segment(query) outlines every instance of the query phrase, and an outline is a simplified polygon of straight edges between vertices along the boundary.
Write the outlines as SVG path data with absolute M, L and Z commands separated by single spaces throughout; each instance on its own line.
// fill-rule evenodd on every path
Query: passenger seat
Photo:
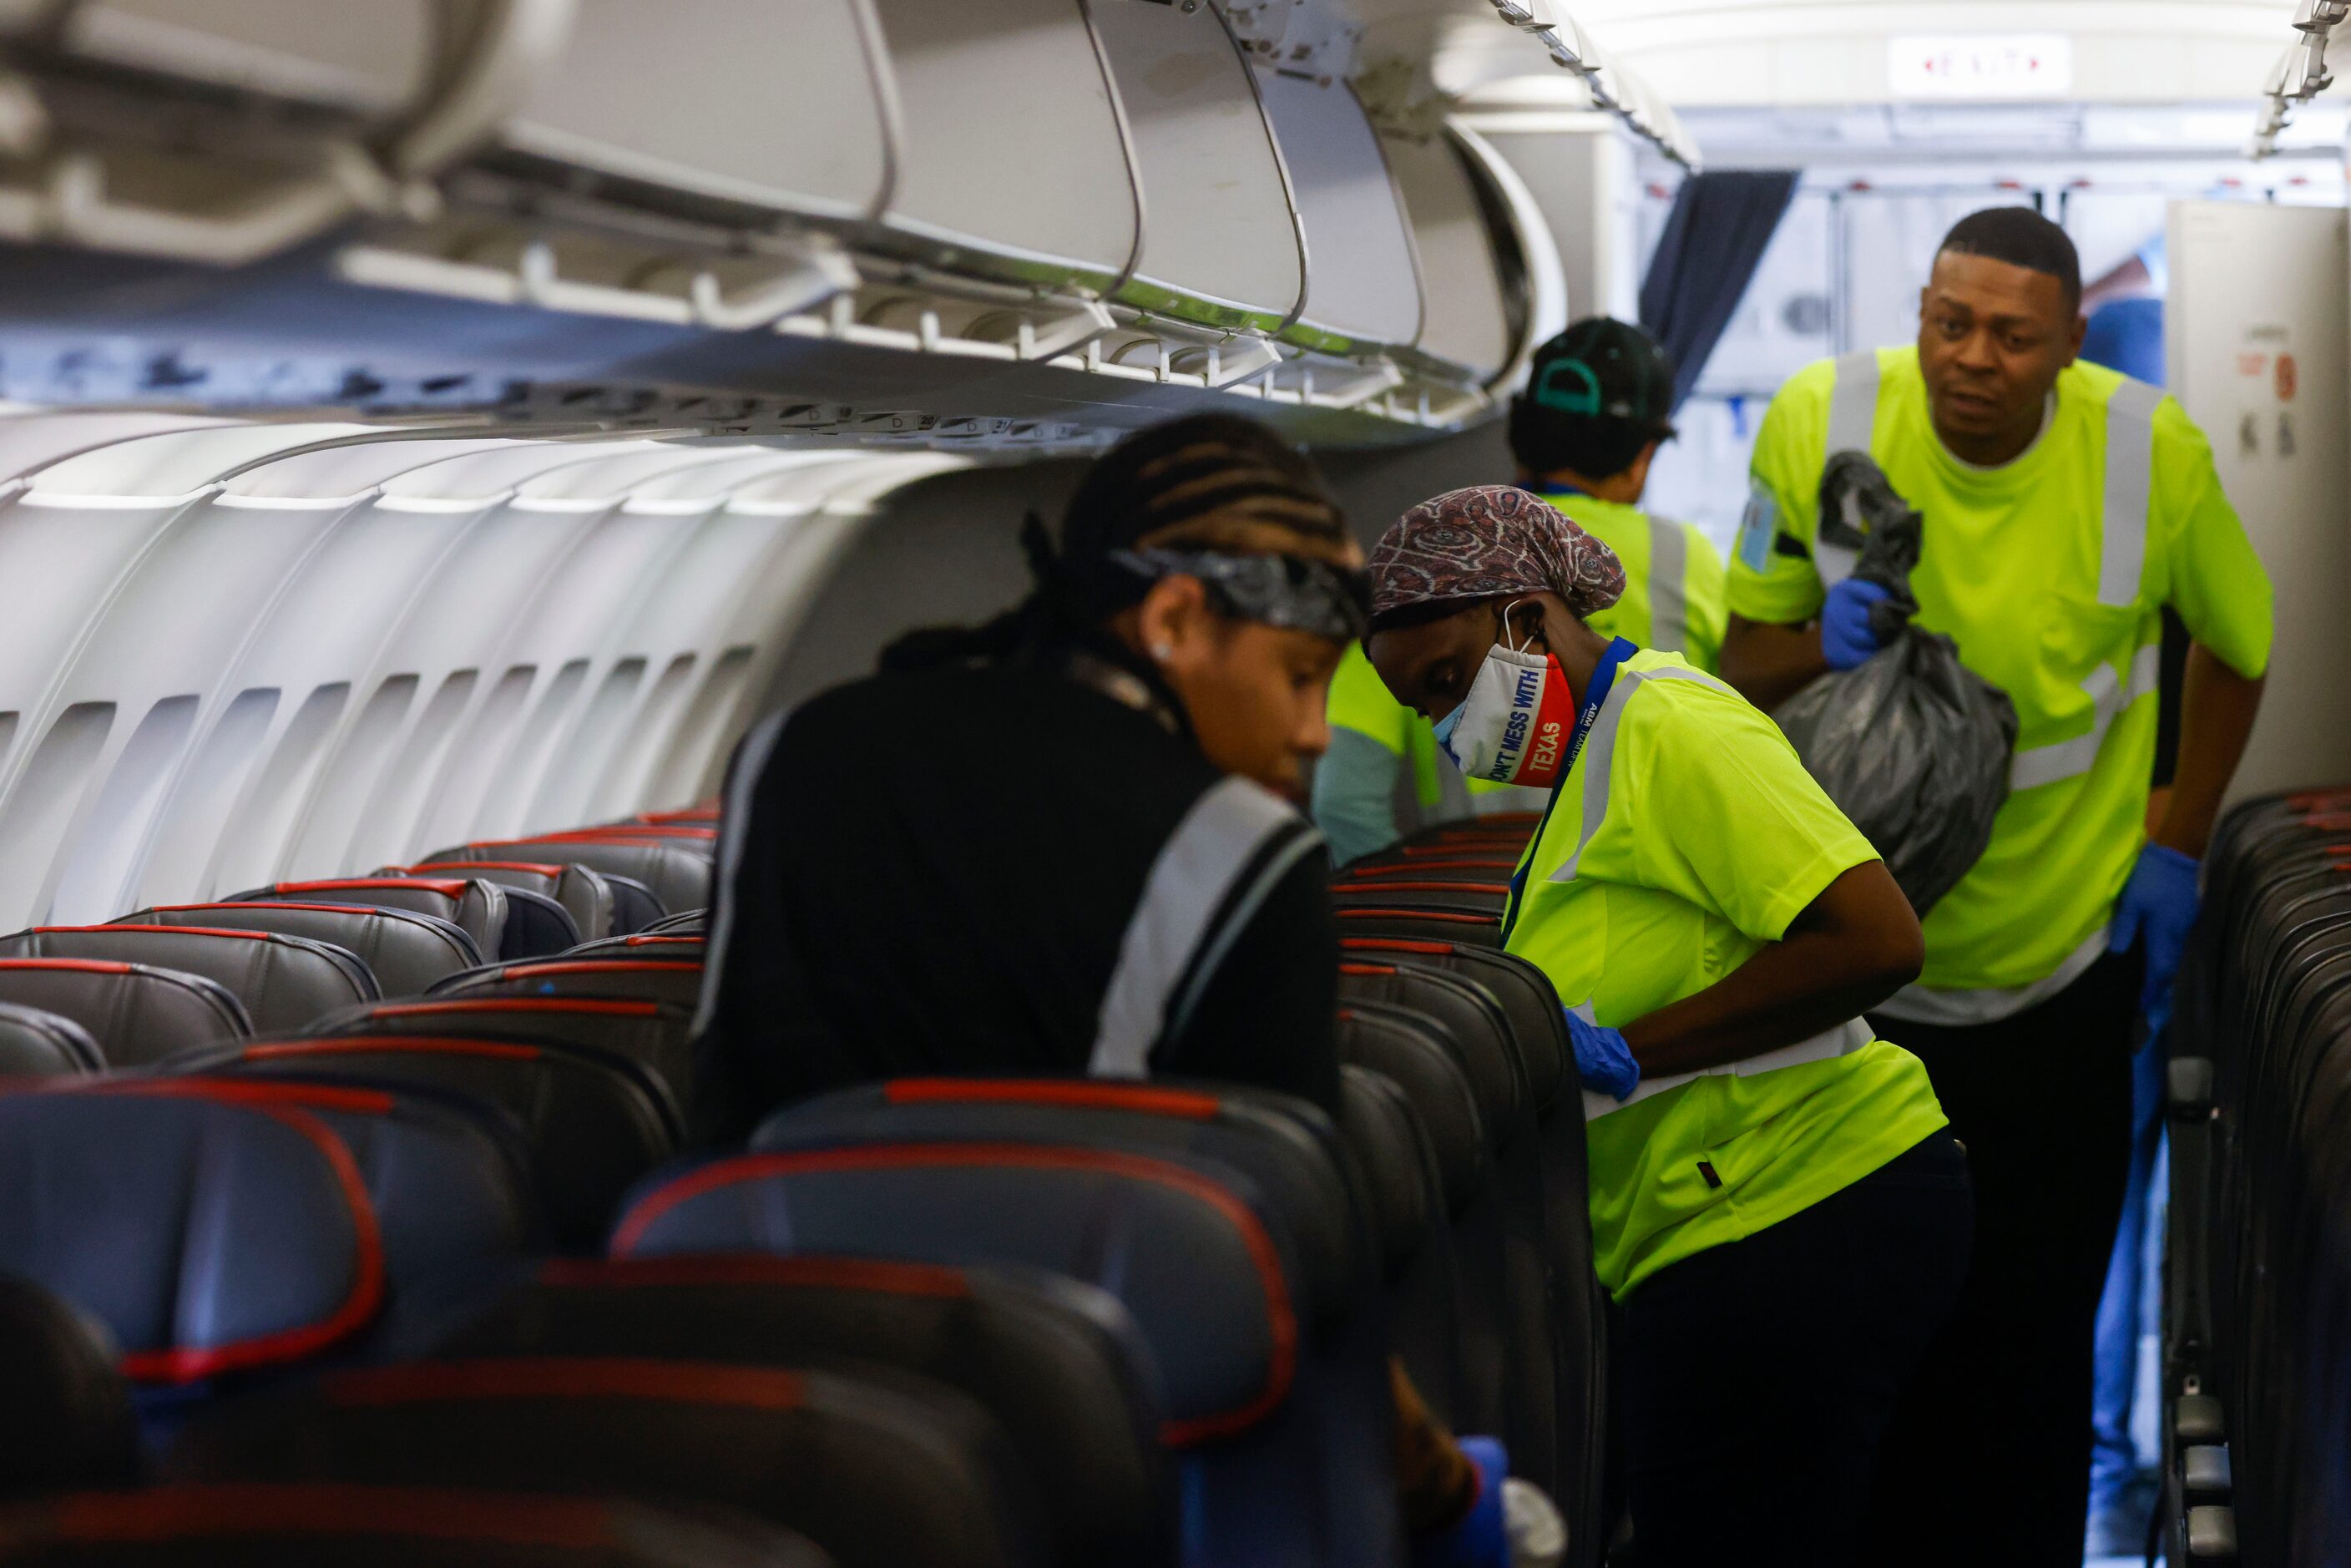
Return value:
M 671 1003 L 690 1012 L 698 1003 L 704 968 L 697 950 L 694 957 L 675 958 L 664 955 L 574 954 L 517 964 L 487 966 L 452 976 L 434 986 L 432 993 L 436 998 L 497 997 L 611 997 Z
M 549 1043 L 609 1053 L 653 1076 L 661 1101 L 679 1116 L 691 1102 L 693 1065 L 690 1009 L 656 1000 L 600 996 L 441 996 L 419 1000 L 387 1001 L 346 1010 L 317 1021 L 308 1032 L 315 1036 L 385 1035 L 453 1036 Z
M 89 1031 L 68 1017 L 35 1008 L 0 1002 L 0 1080 L 52 1078 L 92 1074 L 105 1071 L 105 1057 Z
M 323 903 L 406 910 L 444 919 L 464 931 L 485 958 L 522 958 L 561 951 L 580 939 L 569 915 L 552 899 L 478 878 L 365 877 L 278 883 L 233 895 L 232 902 Z
M 410 866 L 383 868 L 373 874 L 379 877 L 474 877 L 553 899 L 569 914 L 581 941 L 593 941 L 614 936 L 615 893 L 604 877 L 586 865 L 549 862 L 508 861 L 477 861 L 474 862 L 428 862 Z
M 616 894 L 614 935 L 635 934 L 675 911 L 700 908 L 710 903 L 711 866 L 706 854 L 658 837 L 621 839 L 575 835 L 550 835 L 538 838 L 485 841 L 438 850 L 425 857 L 423 863 L 515 861 L 552 861 L 586 866 L 602 875 Z
M 250 1036 L 254 1025 L 237 998 L 221 985 L 202 976 L 129 962 L 61 958 L 0 958 L 0 1002 L 35 1009 L 62 1016 L 81 1028 L 95 1040 L 110 1068 L 143 1067 L 196 1045 Z
M 441 978 L 483 962 L 471 936 L 445 919 L 405 910 L 346 904 L 266 901 L 162 906 L 141 910 L 112 922 L 117 925 L 188 925 L 270 933 L 325 943 L 356 956 L 371 971 L 381 994 L 391 996 L 419 994 Z
M 367 967 L 350 952 L 318 941 L 261 932 L 182 925 L 39 926 L 0 938 L 0 958 L 62 959 L 134 964 L 197 976 L 212 980 L 235 995 L 257 1030 L 297 1030 L 329 1012 L 376 999 L 380 992 Z

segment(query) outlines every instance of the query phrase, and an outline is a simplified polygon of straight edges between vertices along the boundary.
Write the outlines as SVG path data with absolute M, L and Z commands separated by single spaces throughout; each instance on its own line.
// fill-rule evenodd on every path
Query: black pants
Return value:
M 1977 1205 L 1976 1247 L 1959 1309 L 1923 1360 L 1890 1428 L 1871 1513 L 1868 1562 L 1916 1568 L 2080 1568 L 2087 1500 L 2095 1316 L 2127 1178 L 2132 1103 L 2131 1052 L 2142 964 L 2136 954 L 2103 957 L 2062 993 L 2031 1010 L 1987 1026 L 1940 1030 L 1884 1019 L 1878 1032 L 1921 1057 L 1970 1162 Z
M 1969 1250 L 1970 1201 L 1965 1158 L 1949 1135 L 1939 1133 L 1852 1186 L 1755 1235 L 1671 1265 L 1638 1286 L 1625 1304 L 1619 1362 L 1634 1534 L 1639 1568 L 1844 1568 L 1855 1563 L 1871 1473 L 1901 1386 L 1957 1297 Z

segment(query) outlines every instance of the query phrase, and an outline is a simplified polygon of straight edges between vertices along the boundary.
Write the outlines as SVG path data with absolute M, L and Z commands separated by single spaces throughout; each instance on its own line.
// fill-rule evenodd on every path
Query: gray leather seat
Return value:
M 690 1011 L 698 1006 L 704 973 L 699 953 L 680 960 L 656 949 L 644 953 L 567 954 L 555 958 L 484 967 L 444 980 L 432 993 L 436 998 L 486 997 L 558 997 L 639 998 L 673 1004 Z
M 705 906 L 710 899 L 711 864 L 706 855 L 673 840 L 556 835 L 536 839 L 487 841 L 442 849 L 426 857 L 427 862 L 525 861 L 553 861 L 586 866 L 601 874 L 614 887 L 617 898 L 615 934 L 632 934 L 676 911 Z M 627 883 L 650 894 L 651 902 L 631 897 Z
M 375 875 L 392 877 L 473 877 L 552 899 L 570 915 L 581 942 L 602 939 L 614 934 L 614 893 L 609 882 L 590 867 L 551 861 L 516 860 L 438 862 L 381 868 Z
M 252 1022 L 237 998 L 218 983 L 200 976 L 137 963 L 62 958 L 0 957 L 0 1001 L 62 1015 L 82 1028 L 97 1042 L 107 1065 L 118 1068 L 145 1066 L 193 1047 L 242 1039 L 253 1033 Z
M 0 1080 L 74 1076 L 103 1071 L 106 1065 L 104 1055 L 88 1030 L 69 1018 L 36 1008 L 0 1003 Z
M 635 998 L 475 995 L 381 1002 L 353 1008 L 319 1020 L 304 1032 L 311 1038 L 377 1035 L 447 1037 L 580 1047 L 610 1053 L 649 1071 L 671 1094 L 670 1113 L 680 1117 L 691 1100 L 693 1011 L 688 1008 Z
M 528 956 L 533 953 L 509 951 L 510 899 L 507 889 L 493 882 L 476 878 L 384 876 L 277 883 L 235 894 L 233 902 L 319 903 L 396 909 L 431 915 L 450 922 L 466 934 L 485 959 Z
M 191 925 L 266 932 L 326 943 L 356 955 L 373 974 L 381 993 L 387 996 L 420 995 L 443 978 L 482 964 L 483 956 L 466 934 L 445 919 L 404 910 L 343 904 L 261 901 L 166 906 L 141 910 L 118 919 L 113 925 Z
M 217 983 L 235 997 L 258 1031 L 298 1030 L 329 1012 L 376 999 L 381 994 L 369 968 L 350 952 L 321 942 L 264 932 L 193 926 L 127 925 L 37 928 L 0 938 L 0 957 L 74 959 L 138 964 L 199 976 Z

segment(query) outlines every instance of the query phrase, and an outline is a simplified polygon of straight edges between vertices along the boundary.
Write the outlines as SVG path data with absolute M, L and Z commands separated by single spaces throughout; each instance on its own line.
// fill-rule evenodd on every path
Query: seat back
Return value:
M 117 1367 L 118 1352 L 102 1325 L 65 1299 L 29 1280 L 0 1276 L 0 1499 L 18 1498 L 74 1488 L 126 1485 L 137 1479 L 141 1468 L 138 1429 L 128 1386 Z
M 0 1002 L 0 1080 L 76 1076 L 105 1071 L 104 1055 L 87 1030 L 68 1018 L 36 1008 Z
M 599 940 L 614 935 L 614 893 L 607 880 L 587 866 L 553 862 L 479 861 L 468 862 L 427 862 L 407 867 L 387 867 L 375 873 L 380 876 L 470 876 L 551 898 L 570 915 L 581 941 Z
M 383 1002 L 349 1009 L 319 1020 L 308 1032 L 317 1035 L 421 1035 L 515 1040 L 580 1048 L 622 1059 L 646 1075 L 666 1117 L 682 1127 L 684 1107 L 692 1103 L 692 1012 L 685 1008 L 653 1000 L 617 997 L 470 995 Z
M 163 1462 L 173 1479 L 367 1481 L 650 1497 L 748 1511 L 807 1537 L 843 1568 L 1036 1568 L 1035 1510 L 1016 1450 L 987 1413 L 951 1387 L 879 1368 L 780 1369 L 680 1359 L 533 1356 L 436 1359 L 346 1371 L 220 1411 L 183 1432 Z
M 26 1277 L 73 1302 L 104 1325 L 122 1350 L 122 1368 L 136 1382 L 173 1385 L 290 1364 L 354 1342 L 381 1309 L 387 1286 L 381 1228 L 356 1161 L 330 1127 L 308 1109 L 198 1092 L 159 1092 L 100 1087 L 0 1095 L 0 1272 Z
M 462 1038 L 360 1036 L 261 1043 L 201 1058 L 190 1065 L 208 1074 L 269 1077 L 384 1088 L 420 1086 L 468 1097 L 511 1117 L 525 1141 L 547 1231 L 555 1245 L 575 1250 L 593 1249 L 604 1237 L 616 1207 L 631 1185 L 677 1150 L 679 1134 L 674 1111 L 652 1076 L 639 1065 L 592 1049 Z
M 699 1511 L 685 1516 L 626 1500 L 340 1484 L 227 1483 L 70 1494 L 0 1511 L 0 1539 L 11 1543 L 11 1561 L 56 1568 L 184 1568 L 233 1563 L 242 1568 L 835 1568 L 831 1560 L 802 1537 L 754 1521 Z
M 1342 879 L 1332 886 L 1332 896 L 1341 907 L 1377 908 L 1399 905 L 1408 908 L 1500 915 L 1508 905 L 1510 892 L 1507 877 L 1463 872 L 1374 880 Z
M 671 915 L 646 927 L 646 935 L 663 935 L 684 934 L 706 935 L 710 911 L 705 908 L 695 908 Z
M 1371 904 L 1354 900 L 1339 900 L 1335 914 L 1343 938 L 1377 936 L 1411 938 L 1501 948 L 1503 938 L 1501 915 L 1416 904 L 1399 894 Z
M 402 910 L 440 918 L 462 929 L 485 958 L 505 956 L 509 904 L 506 889 L 491 882 L 447 877 L 357 877 L 277 883 L 233 895 L 232 902 L 284 902 L 345 904 Z
M 140 910 L 112 923 L 120 925 L 176 925 L 265 932 L 324 943 L 356 956 L 369 968 L 382 996 L 416 995 L 440 978 L 482 961 L 471 939 L 455 925 L 434 916 L 402 910 L 338 904 L 305 904 L 272 901 L 164 906 Z
M 430 862 L 525 860 L 584 865 L 604 876 L 616 894 L 615 934 L 633 934 L 674 911 L 705 907 L 710 900 L 711 867 L 707 856 L 669 840 L 637 838 L 625 840 L 552 835 L 538 838 L 479 842 L 437 851 L 425 858 Z M 651 897 L 637 896 L 637 888 Z
M 843 1259 L 730 1257 L 549 1262 L 432 1349 L 437 1357 L 593 1356 L 696 1360 L 757 1367 L 805 1367 L 860 1364 L 891 1367 L 954 1387 L 983 1406 L 1012 1438 L 1038 1485 L 1057 1562 L 1172 1565 L 1178 1536 L 1174 1469 L 1156 1437 L 1160 1416 L 1147 1354 L 1125 1312 L 1106 1293 L 1071 1280 Z
M 375 977 L 353 954 L 323 942 L 265 932 L 187 925 L 123 925 L 37 927 L 0 938 L 0 957 L 73 959 L 135 964 L 200 976 L 214 981 L 235 995 L 257 1030 L 295 1030 L 327 1013 L 379 998 Z
M 1076 1080 L 907 1081 L 841 1091 L 777 1114 L 757 1133 L 747 1162 L 811 1160 L 825 1192 L 855 1183 L 893 1217 L 913 1190 L 939 1182 L 946 1240 L 883 1223 L 867 1238 L 804 1235 L 783 1250 L 812 1250 L 834 1239 L 856 1252 L 962 1263 L 990 1260 L 1075 1271 L 1122 1292 L 1164 1369 L 1172 1439 L 1188 1446 L 1196 1511 L 1186 1556 L 1215 1563 L 1261 1552 L 1269 1561 L 1385 1563 L 1398 1551 L 1389 1517 L 1363 1500 L 1387 1497 L 1394 1479 L 1384 1325 L 1368 1219 L 1346 1176 L 1335 1127 L 1311 1106 L 1257 1092 Z M 1089 1201 L 1180 1215 L 1205 1200 L 1217 1218 L 1194 1248 L 1180 1231 L 1164 1239 L 1172 1255 L 1213 1272 L 1218 1249 L 1244 1241 L 1250 1272 L 1225 1279 L 1226 1296 L 1197 1276 L 1189 1281 L 1200 1299 L 1175 1310 L 1156 1293 L 1174 1281 L 1128 1271 L 1163 1239 L 1084 1242 L 1062 1229 Z M 659 1191 L 639 1201 L 616 1234 L 615 1253 L 628 1254 L 664 1224 Z M 1040 1209 L 982 1223 L 966 1207 L 993 1200 L 1016 1203 L 1033 1187 Z M 1263 1335 L 1291 1342 L 1254 1380 L 1237 1375 Z M 1241 1313 L 1214 1343 L 1199 1341 L 1201 1308 Z M 661 1251 L 698 1249 L 668 1233 Z M 933 1174 L 901 1181 L 890 1173 L 906 1167 Z
M 516 964 L 486 966 L 448 977 L 434 987 L 432 995 L 442 998 L 512 997 L 623 998 L 668 1003 L 691 1012 L 698 1003 L 704 969 L 699 958 L 678 960 L 656 953 L 583 956 L 574 954 Z
M 695 826 L 716 829 L 720 825 L 723 814 L 723 801 L 715 798 L 687 807 L 668 810 L 642 813 L 628 821 L 634 823 Z
M 1439 1419 L 1453 1423 L 1462 1407 L 1466 1335 L 1460 1270 L 1436 1152 L 1410 1099 L 1393 1079 L 1348 1062 L 1342 1066 L 1341 1126 L 1377 1198 L 1385 1275 L 1390 1340 L 1421 1396 Z
M 706 957 L 706 942 L 698 930 L 675 934 L 650 933 L 608 938 L 602 941 L 584 943 L 564 956 L 570 958 L 602 957 L 631 957 L 701 964 Z
M 56 958 L 0 958 L 0 1001 L 63 1016 L 84 1030 L 97 1043 L 109 1067 L 146 1066 L 193 1047 L 250 1035 L 254 1028 L 241 1003 L 226 988 L 204 977 L 129 962 Z

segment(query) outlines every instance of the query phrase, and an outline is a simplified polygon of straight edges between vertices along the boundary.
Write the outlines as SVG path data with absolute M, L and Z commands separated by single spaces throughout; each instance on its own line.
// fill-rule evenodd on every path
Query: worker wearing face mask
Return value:
M 1413 509 L 1374 549 L 1369 656 L 1394 696 L 1426 716 L 1468 775 L 1543 789 L 1548 810 L 1512 881 L 1504 946 L 1543 969 L 1566 1002 L 1588 1123 L 1591 1221 L 1599 1278 L 1624 1308 L 1616 1356 L 1634 1530 L 1643 1568 L 1853 1565 L 1880 1436 L 1913 1364 L 1954 1300 L 1966 1259 L 1970 1207 L 1965 1165 L 1918 1061 L 1873 1034 L 1860 1016 L 1916 975 L 1921 956 L 1917 918 L 1880 858 L 1812 779 L 1771 720 L 1688 661 L 1593 629 L 1623 592 L 1625 575 L 1608 549 L 1523 487 L 1454 491 Z
M 1932 1353 L 1890 1441 L 1877 1543 L 1886 1560 L 2011 1568 L 2071 1568 L 2081 1560 L 2091 1428 L 2093 1322 L 2127 1177 L 2135 1027 L 2159 1030 L 2198 899 L 2198 862 L 2252 727 L 2273 638 L 2269 583 L 2220 484 L 2207 440 L 2160 390 L 2075 360 L 2084 338 L 2078 258 L 2064 230 L 2026 208 L 1974 214 L 1950 231 L 1924 288 L 1917 348 L 1865 351 L 1802 371 L 1776 397 L 1758 435 L 1750 504 L 1731 570 L 1724 677 L 1762 707 L 1775 707 L 1826 671 L 1856 668 L 1878 650 L 1885 589 L 1853 576 L 1854 553 L 1817 538 L 1821 476 L 1832 455 L 1865 452 L 1924 522 L 1924 558 L 1909 580 L 1919 625 L 1954 639 L 1962 663 L 2012 699 L 2021 724 L 2005 800 L 1979 862 L 1927 915 L 1924 974 L 1873 1014 L 1923 1059 L 1971 1161 L 1980 1207 L 1976 1255 L 1959 1313 Z M 2176 608 L 2191 636 L 2174 791 L 2150 837 L 2146 825 L 2157 732 L 2161 611 Z
M 1671 358 L 1639 327 L 1596 316 L 1576 323 L 1536 350 L 1527 387 L 1511 403 L 1508 436 L 1520 481 L 1610 548 L 1625 574 L 1623 596 L 1591 620 L 1595 631 L 1681 655 L 1701 671 L 1716 670 L 1725 627 L 1725 566 L 1712 544 L 1696 527 L 1646 512 L 1640 507 L 1656 452 L 1676 434 L 1670 421 L 1675 377 Z M 1314 776 L 1313 811 L 1339 864 L 1378 852 L 1421 827 L 1500 811 L 1540 811 L 1544 800 L 1521 789 L 1462 775 L 1437 744 L 1426 721 L 1395 702 L 1360 648 L 1352 648 L 1332 680 L 1330 707 L 1331 747 Z

